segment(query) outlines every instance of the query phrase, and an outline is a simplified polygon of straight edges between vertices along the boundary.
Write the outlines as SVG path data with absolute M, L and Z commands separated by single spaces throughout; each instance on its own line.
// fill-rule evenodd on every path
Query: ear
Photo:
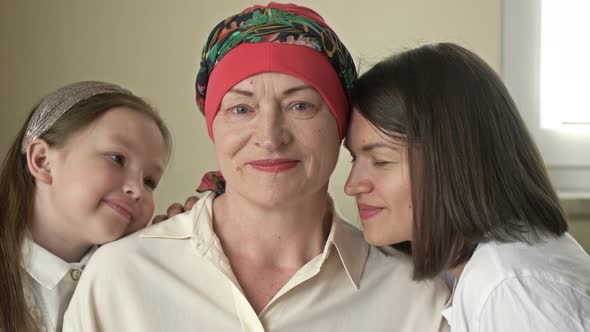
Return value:
M 41 139 L 37 138 L 30 143 L 27 147 L 26 151 L 27 161 L 27 165 L 30 172 L 35 179 L 44 183 L 48 184 L 52 183 L 50 156 L 51 148 L 47 142 Z

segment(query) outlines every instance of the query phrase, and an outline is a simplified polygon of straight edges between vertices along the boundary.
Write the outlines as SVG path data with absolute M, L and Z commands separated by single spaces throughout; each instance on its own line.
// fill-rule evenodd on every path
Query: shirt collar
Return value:
M 364 240 L 361 232 L 347 221 L 335 207 L 331 197 L 329 201 L 333 215 L 331 228 L 324 251 L 324 256 L 328 256 L 331 245 L 336 247 L 338 254 L 346 272 L 352 284 L 358 289 L 360 285 L 360 282 L 369 253 L 369 246 Z
M 211 231 L 207 232 L 207 229 L 212 229 L 212 227 L 204 227 L 204 224 L 211 224 L 212 220 L 212 203 L 215 196 L 214 192 L 208 191 L 205 195 L 198 200 L 191 210 L 177 215 L 165 221 L 148 227 L 142 230 L 139 236 L 142 238 L 158 238 L 181 239 L 187 239 L 192 238 L 194 233 L 196 240 L 201 241 L 210 238 L 214 240 L 215 234 Z M 201 214 L 206 214 L 206 216 L 201 217 Z
M 93 246 L 85 255 L 80 262 L 74 263 L 68 263 L 39 245 L 33 241 L 29 233 L 24 238 L 22 249 L 22 255 L 23 259 L 22 264 L 23 267 L 29 275 L 47 289 L 51 289 L 55 288 L 67 273 L 73 268 L 83 269 L 93 253 L 97 250 L 97 246 Z
M 451 295 L 445 305 L 442 311 L 441 312 L 442 316 L 446 319 L 449 325 L 451 325 L 452 311 L 453 298 L 455 291 L 457 283 L 457 282 L 453 275 L 450 271 L 444 271 L 443 273 L 443 277 L 447 286 L 451 291 Z
M 195 205 L 190 211 L 175 216 L 164 222 L 146 228 L 140 233 L 140 237 L 151 238 L 188 239 L 199 254 L 204 255 L 214 243 L 217 237 L 213 230 L 212 221 L 213 201 L 216 193 L 207 192 Z M 339 211 L 335 208 L 331 197 L 329 202 L 332 213 L 332 225 L 323 251 L 320 266 L 326 261 L 334 246 L 347 274 L 353 286 L 358 289 L 369 252 L 369 246 L 364 240 L 360 231 L 346 221 Z

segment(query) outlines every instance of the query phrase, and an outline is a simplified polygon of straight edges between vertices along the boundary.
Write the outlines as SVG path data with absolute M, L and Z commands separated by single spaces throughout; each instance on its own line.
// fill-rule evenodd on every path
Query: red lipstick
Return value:
M 277 173 L 291 169 L 298 165 L 299 160 L 286 159 L 267 159 L 265 160 L 258 160 L 250 162 L 250 165 L 256 169 L 264 172 Z

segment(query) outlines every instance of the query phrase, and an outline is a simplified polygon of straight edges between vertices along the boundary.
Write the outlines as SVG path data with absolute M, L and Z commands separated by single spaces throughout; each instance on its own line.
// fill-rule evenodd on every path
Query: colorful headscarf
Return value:
M 205 114 L 210 135 L 213 139 L 211 127 L 221 101 L 227 91 L 242 80 L 257 73 L 272 71 L 286 73 L 304 80 L 317 90 L 329 106 L 338 123 L 339 132 L 341 139 L 345 134 L 350 111 L 347 99 L 347 94 L 357 76 L 356 70 L 352 57 L 344 45 L 319 14 L 308 8 L 291 4 L 279 4 L 271 2 L 266 6 L 253 6 L 220 22 L 212 31 L 203 49 L 200 68 L 196 80 L 196 100 L 201 112 Z

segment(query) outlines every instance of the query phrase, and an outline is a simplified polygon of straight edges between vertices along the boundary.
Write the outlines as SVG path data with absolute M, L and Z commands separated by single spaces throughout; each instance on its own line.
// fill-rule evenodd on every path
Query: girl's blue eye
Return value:
M 109 153 L 109 158 L 115 162 L 116 163 L 120 165 L 124 165 L 125 160 L 124 156 L 115 153 L 111 153 L 110 155 Z
M 147 179 L 144 179 L 144 184 L 149 188 L 152 190 L 153 190 L 157 187 L 157 183 L 153 180 L 149 178 L 145 178 Z
M 383 166 L 385 166 L 391 163 L 392 162 L 384 161 L 376 160 L 378 161 L 374 161 L 374 165 L 378 167 Z

